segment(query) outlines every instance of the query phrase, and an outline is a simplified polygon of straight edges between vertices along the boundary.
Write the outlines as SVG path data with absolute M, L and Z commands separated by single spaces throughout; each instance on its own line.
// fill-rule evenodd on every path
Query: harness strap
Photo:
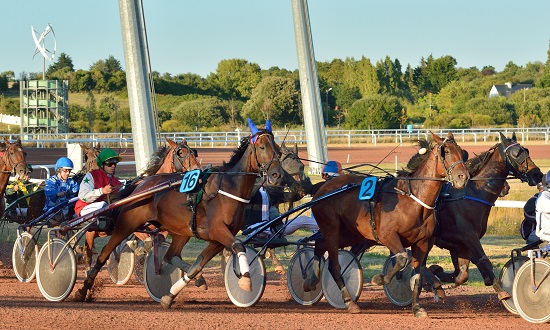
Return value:
M 220 194 L 231 198 L 238 201 L 246 204 L 250 203 L 250 199 L 247 200 L 224 191 L 220 189 L 218 191 L 219 195 Z
M 430 206 L 426 204 L 418 198 L 411 193 L 408 193 L 395 187 L 394 186 L 394 190 L 403 195 L 407 195 L 408 196 L 424 207 L 428 209 L 432 210 L 436 207 L 434 206 Z
M 482 199 L 466 195 L 465 194 L 464 199 L 475 201 L 489 206 L 495 206 L 495 204 Z
M 369 206 L 370 220 L 370 224 L 372 229 L 373 237 L 377 243 L 381 243 L 379 239 L 378 238 L 376 230 L 376 225 L 374 217 L 374 208 L 376 203 L 375 202 L 371 200 L 370 202 L 369 200 Z

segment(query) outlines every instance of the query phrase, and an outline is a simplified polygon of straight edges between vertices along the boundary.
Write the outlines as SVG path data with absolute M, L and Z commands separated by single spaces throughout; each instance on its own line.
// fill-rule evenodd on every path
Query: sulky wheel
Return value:
M 357 301 L 361 294 L 363 286 L 363 271 L 359 262 L 352 253 L 346 250 L 339 250 L 338 258 L 342 273 L 343 280 L 350 294 L 353 301 Z M 341 309 L 345 309 L 346 306 L 343 300 L 342 295 L 328 268 L 329 262 L 325 261 L 321 271 L 321 281 L 323 294 L 332 307 Z
M 163 258 L 167 251 L 170 245 L 166 242 L 162 242 L 158 244 L 158 255 L 155 257 L 153 248 L 145 258 L 143 273 L 144 279 L 144 284 L 147 291 L 150 296 L 154 301 L 159 302 L 163 296 L 169 294 L 171 286 L 175 283 L 183 276 L 182 270 L 170 264 L 163 261 Z M 157 260 L 157 265 L 159 265 L 161 269 L 156 269 L 155 263 L 155 259 Z
M 405 268 L 397 273 L 388 284 L 383 285 L 384 291 L 389 300 L 395 305 L 403 307 L 408 306 L 412 303 L 412 291 L 410 281 L 411 278 L 414 274 L 414 270 L 409 262 Z M 382 273 L 386 274 L 393 268 L 395 259 L 390 256 L 385 261 Z M 408 250 L 409 255 L 410 257 L 410 250 Z
M 53 238 L 42 247 L 38 256 L 37 263 L 37 282 L 40 290 L 44 297 L 51 301 L 63 301 L 71 292 L 76 282 L 77 268 L 76 258 L 73 250 L 64 240 L 57 238 Z
M 313 305 L 320 301 L 323 295 L 322 289 L 321 285 L 317 285 L 315 290 L 306 293 L 303 288 L 303 284 L 309 273 L 308 269 L 312 267 L 311 261 L 314 255 L 314 249 L 309 247 L 305 247 L 297 250 L 296 252 L 290 260 L 288 268 L 287 279 L 287 285 L 293 299 L 301 305 Z
M 143 284 L 145 283 L 144 278 L 144 267 L 146 258 L 146 254 L 138 254 L 140 255 L 135 254 L 134 267 L 133 273 L 135 278 L 139 283 Z
M 123 285 L 127 283 L 131 277 L 134 269 L 134 253 L 130 247 L 126 243 L 125 239 L 111 254 L 107 262 L 107 267 L 109 275 L 114 284 Z
M 19 281 L 26 283 L 32 281 L 36 274 L 36 262 L 38 258 L 38 253 L 39 251 L 37 243 L 31 234 L 27 232 L 23 232 L 15 241 L 12 252 L 12 263 L 15 274 Z
M 534 259 L 533 263 L 529 260 L 522 265 L 517 272 L 513 284 L 513 288 L 512 292 L 514 304 L 520 316 L 526 320 L 533 323 L 543 323 L 550 319 L 550 277 L 547 276 L 550 272 L 550 263 L 543 259 Z
M 255 305 L 260 299 L 264 291 L 266 284 L 266 275 L 265 266 L 262 258 L 256 256 L 256 251 L 248 246 L 246 249 L 246 257 L 249 263 L 251 284 L 252 289 L 251 293 L 240 288 L 238 284 L 240 273 L 238 267 L 239 263 L 235 255 L 233 255 L 228 259 L 224 273 L 224 282 L 227 293 L 231 301 L 238 307 L 249 307 Z
M 505 264 L 502 269 L 499 277 L 499 281 L 501 284 L 504 290 L 512 296 L 513 294 L 513 284 L 515 276 L 519 269 L 525 262 L 530 259 L 526 256 L 520 256 L 522 255 L 513 257 L 514 263 L 514 267 L 512 267 L 512 259 L 509 259 Z M 518 313 L 513 298 L 508 299 L 501 301 L 505 308 L 510 312 L 517 315 Z

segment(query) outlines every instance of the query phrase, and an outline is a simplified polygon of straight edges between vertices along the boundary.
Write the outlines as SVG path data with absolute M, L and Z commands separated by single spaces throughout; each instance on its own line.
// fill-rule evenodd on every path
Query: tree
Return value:
M 221 95 L 233 99 L 246 99 L 250 97 L 253 88 L 258 85 L 261 79 L 261 70 L 258 64 L 249 62 L 243 59 L 220 60 L 215 73 L 208 76 L 207 80 L 220 91 Z
M 188 129 L 186 130 L 205 130 L 224 125 L 227 118 L 224 101 L 215 97 L 208 97 L 204 98 L 183 102 L 176 108 L 173 110 L 172 119 L 178 121 Z
M 67 72 L 74 72 L 74 66 L 71 57 L 65 53 L 61 53 L 58 58 L 56 62 L 49 66 L 46 72 L 47 76 L 50 77 L 53 73 L 63 69 Z
M 403 108 L 397 97 L 393 96 L 379 95 L 371 95 L 355 102 L 349 110 L 346 116 L 346 122 L 348 127 L 353 127 L 359 129 L 394 129 L 399 128 L 401 112 Z
M 297 124 L 301 122 L 301 118 L 298 114 L 299 94 L 294 81 L 290 78 L 272 77 L 268 77 L 263 79 L 253 91 L 251 97 L 244 105 L 242 111 L 242 118 L 248 117 L 257 122 L 264 121 L 268 118 L 274 125 L 283 125 L 289 123 Z

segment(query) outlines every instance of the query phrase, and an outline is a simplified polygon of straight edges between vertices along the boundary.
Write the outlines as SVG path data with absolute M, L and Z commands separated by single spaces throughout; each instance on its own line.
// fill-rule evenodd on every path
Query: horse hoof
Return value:
M 170 309 L 173 303 L 173 298 L 168 295 L 166 295 L 161 298 L 161 306 L 165 309 Z
M 85 299 L 86 295 L 87 294 L 80 291 L 83 289 L 79 289 L 75 292 L 74 296 L 74 300 L 78 302 L 83 302 Z
M 414 316 L 417 317 L 427 317 L 428 315 L 425 309 L 421 308 L 419 308 L 415 311 L 414 312 Z
M 195 286 L 204 290 L 208 290 L 208 286 L 207 283 L 203 277 L 201 277 L 195 281 Z
M 241 289 L 245 291 L 251 292 L 252 290 L 250 277 L 246 277 L 244 276 L 239 279 L 238 284 Z
M 360 308 L 354 301 L 350 301 L 349 303 L 346 303 L 347 307 L 348 313 L 353 314 L 357 314 L 361 313 L 361 309 Z
M 498 299 L 501 301 L 505 300 L 510 299 L 512 298 L 510 294 L 505 291 L 502 291 L 498 293 Z
M 372 278 L 371 283 L 375 285 L 384 285 L 384 276 L 381 274 L 377 274 Z
M 440 288 L 436 288 L 434 294 L 434 301 L 437 302 L 444 302 L 444 300 L 446 297 L 445 290 L 444 292 L 443 288 L 439 287 Z
M 443 268 L 441 266 L 433 264 L 435 265 L 429 265 L 428 269 L 432 274 L 438 276 L 438 274 L 440 274 L 444 272 Z
M 277 274 L 281 274 L 282 275 L 286 273 L 282 265 L 279 265 L 275 267 L 275 271 Z

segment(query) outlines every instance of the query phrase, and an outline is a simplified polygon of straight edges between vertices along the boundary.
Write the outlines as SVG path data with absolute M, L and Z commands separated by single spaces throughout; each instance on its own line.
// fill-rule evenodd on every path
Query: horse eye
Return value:
M 520 155 L 520 151 L 522 151 L 518 148 L 513 148 L 511 151 L 512 156 L 516 158 Z

